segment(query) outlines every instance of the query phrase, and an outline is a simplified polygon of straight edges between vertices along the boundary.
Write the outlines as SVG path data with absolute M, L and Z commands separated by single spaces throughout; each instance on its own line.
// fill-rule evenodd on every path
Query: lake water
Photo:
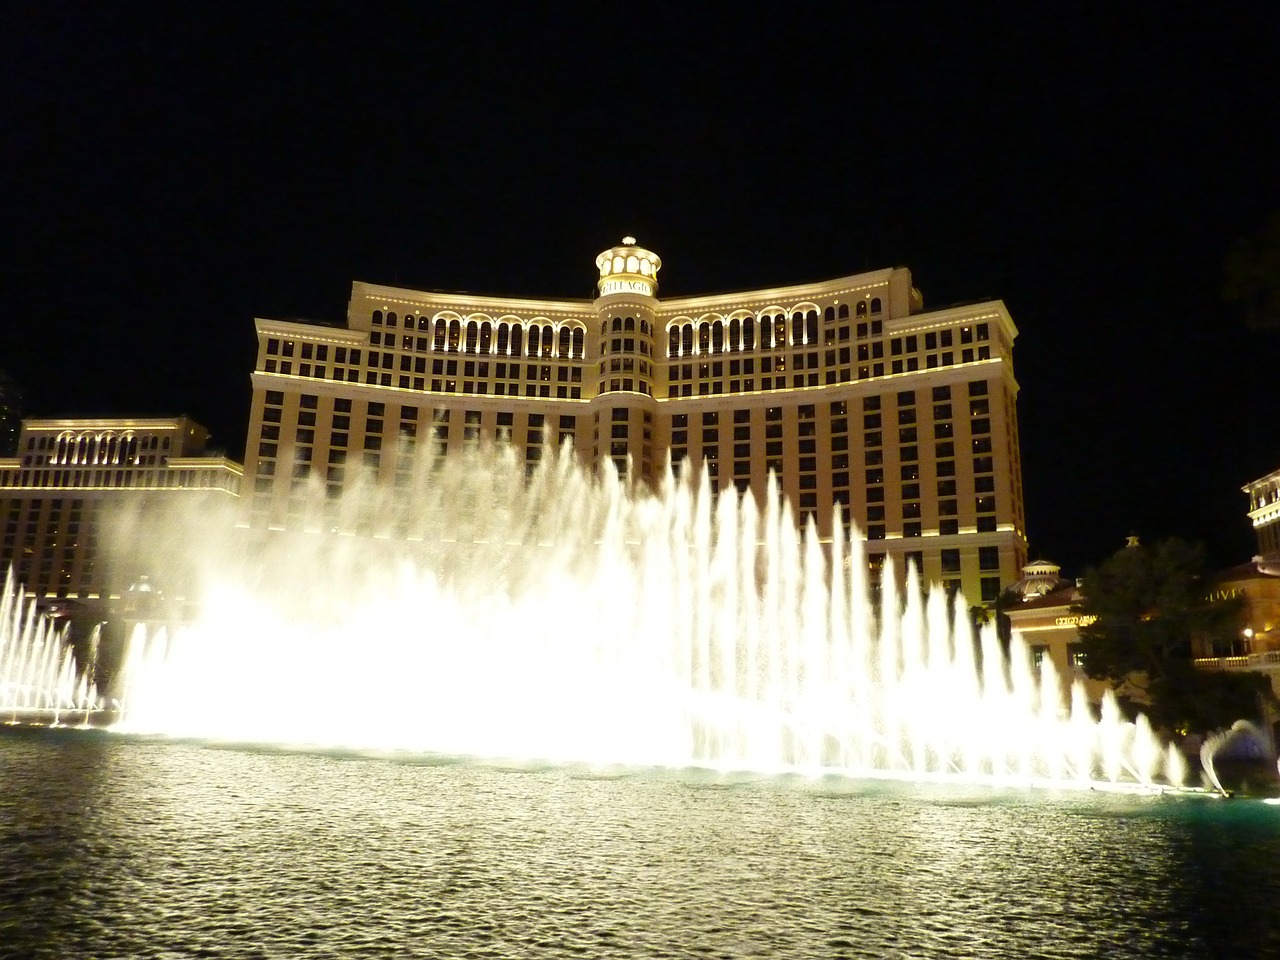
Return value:
M 6 730 L 0 736 L 0 958 L 348 957 L 726 957 L 1185 958 L 1280 956 L 1280 808 L 1255 801 L 1008 791 L 840 781 L 722 777 L 701 771 L 599 771 L 244 749 L 123 738 L 94 732 Z

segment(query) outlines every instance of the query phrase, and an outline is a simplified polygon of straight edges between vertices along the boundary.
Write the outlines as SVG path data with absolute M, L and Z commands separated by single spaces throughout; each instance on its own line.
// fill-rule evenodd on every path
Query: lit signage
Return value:
M 1097 616 L 1093 615 L 1072 615 L 1068 616 L 1060 616 L 1055 619 L 1055 626 L 1075 626 L 1080 627 L 1090 625 L 1097 621 Z
M 653 296 L 654 286 L 650 281 L 641 279 L 608 279 L 600 282 L 600 296 L 623 293 L 638 294 L 646 296 Z

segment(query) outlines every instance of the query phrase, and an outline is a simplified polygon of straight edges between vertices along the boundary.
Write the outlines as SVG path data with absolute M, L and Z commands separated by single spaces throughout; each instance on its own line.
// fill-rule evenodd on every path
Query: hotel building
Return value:
M 670 459 L 675 470 L 706 467 L 715 492 L 762 496 L 771 471 L 802 523 L 813 518 L 822 537 L 832 536 L 832 505 L 866 534 L 873 567 L 889 556 L 918 564 L 925 578 L 962 590 L 972 602 L 993 600 L 1025 563 L 1025 530 L 1012 354 L 1017 329 L 1000 300 L 927 311 L 908 270 L 899 267 L 807 284 L 663 300 L 658 298 L 659 257 L 630 238 L 596 257 L 596 298 L 552 300 L 432 292 L 355 282 L 344 327 L 260 319 L 245 469 L 252 482 L 248 522 L 257 529 L 286 528 L 303 522 L 305 485 L 315 477 L 336 493 L 359 463 L 390 484 L 407 469 L 408 440 L 448 456 L 484 440 L 500 438 L 514 445 L 531 468 L 554 445 L 568 444 L 584 463 L 610 465 L 637 483 L 656 484 Z
M 1274 555 L 1271 562 L 1280 566 L 1280 468 L 1245 485 L 1242 489 L 1249 499 L 1249 509 L 1248 516 L 1256 534 L 1259 551 L 1263 556 Z
M 230 502 L 240 495 L 241 465 L 207 449 L 208 434 L 204 427 L 185 417 L 158 419 L 24 419 L 15 457 L 0 459 L 0 577 L 11 564 L 18 580 L 29 593 L 45 600 L 93 602 L 120 599 L 139 571 L 109 571 L 100 546 L 115 508 L 157 503 L 156 498 Z

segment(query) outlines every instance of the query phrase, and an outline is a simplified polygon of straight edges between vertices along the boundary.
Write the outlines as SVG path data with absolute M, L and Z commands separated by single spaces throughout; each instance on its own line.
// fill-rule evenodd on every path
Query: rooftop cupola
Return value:
M 657 274 L 662 262 L 655 253 L 637 245 L 634 237 L 627 236 L 622 239 L 621 244 L 599 254 L 596 259 L 599 277 L 598 284 L 599 296 L 604 297 L 616 294 L 627 294 L 655 297 L 657 288 Z

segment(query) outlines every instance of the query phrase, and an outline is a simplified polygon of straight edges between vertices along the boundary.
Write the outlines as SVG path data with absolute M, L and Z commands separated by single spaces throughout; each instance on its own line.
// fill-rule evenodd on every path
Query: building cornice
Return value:
M 858 295 L 884 288 L 896 271 L 893 267 L 880 270 L 818 282 L 722 293 L 660 299 L 659 315 L 665 317 L 668 313 L 709 312 L 721 312 L 742 309 L 759 309 L 772 306 L 781 306 L 788 301 L 817 300 L 846 295 Z
M 195 421 L 185 416 L 170 418 L 70 418 L 48 419 L 23 419 L 23 428 L 25 432 L 71 430 L 79 432 L 97 430 L 147 430 L 180 429 L 185 425 L 194 425 Z
M 271 335 L 304 337 L 310 341 L 360 345 L 364 342 L 365 332 L 300 321 L 289 321 L 255 318 L 255 330 L 260 335 Z
M 595 318 L 591 300 L 550 300 L 456 293 L 426 291 L 372 284 L 356 280 L 352 285 L 351 300 L 359 298 L 377 301 L 386 306 L 394 305 L 411 308 L 414 313 L 432 312 L 447 308 L 459 313 L 482 312 L 498 315 L 507 314 L 542 314 L 587 319 Z

